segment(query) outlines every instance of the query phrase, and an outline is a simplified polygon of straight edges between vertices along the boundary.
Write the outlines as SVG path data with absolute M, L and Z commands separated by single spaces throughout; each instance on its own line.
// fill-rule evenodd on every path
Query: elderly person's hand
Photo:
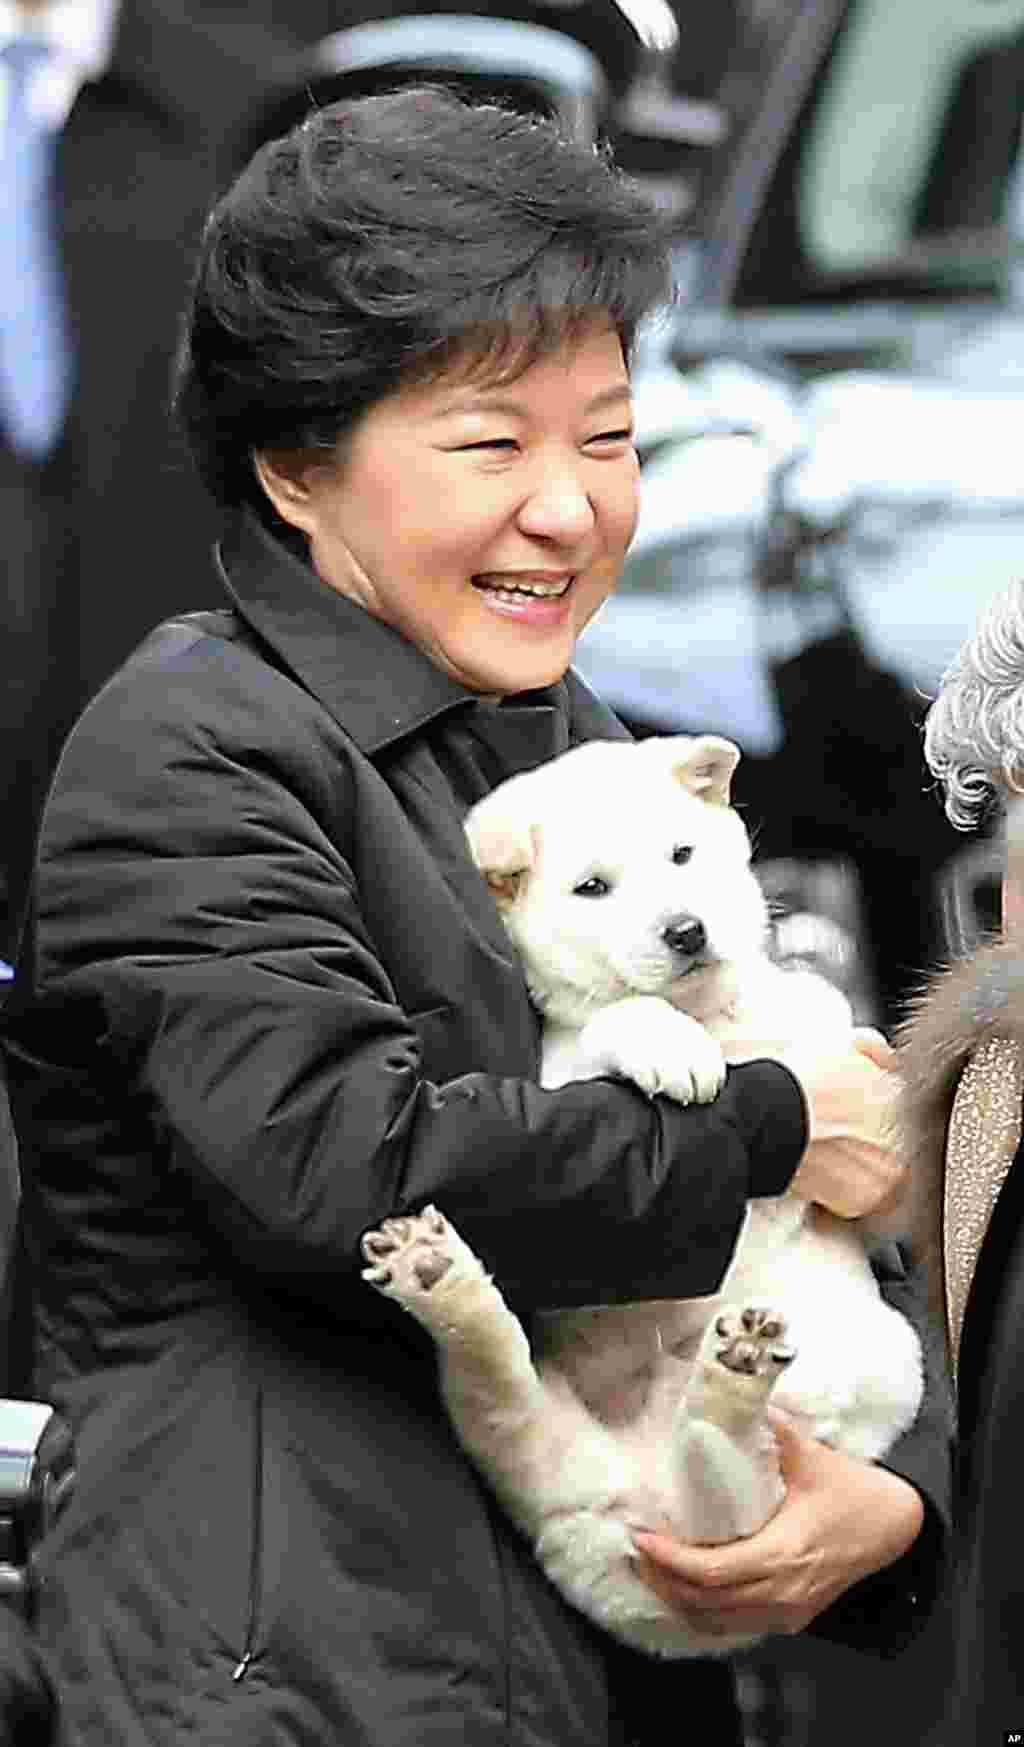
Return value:
M 920 1494 L 905 1480 L 868 1462 L 844 1455 L 798 1432 L 782 1414 L 770 1410 L 769 1417 L 778 1440 L 786 1496 L 776 1515 L 756 1535 L 718 1547 L 692 1547 L 661 1534 L 633 1534 L 638 1553 L 637 1574 L 665 1601 L 705 1634 L 793 1634 L 802 1630 L 854 1583 L 893 1563 L 909 1549 L 923 1525 L 924 1509 Z
M 735 1062 L 767 1057 L 783 1061 L 798 1078 L 805 1095 L 810 1120 L 807 1149 L 790 1185 L 795 1192 L 846 1219 L 888 1212 L 897 1202 L 905 1182 L 905 1169 L 895 1150 L 894 1110 L 900 1084 L 895 1072 L 896 1054 L 881 1033 L 869 1028 L 854 1029 L 845 1048 L 831 1042 L 817 1047 L 785 1041 L 736 1036 L 722 1043 L 726 1059 Z

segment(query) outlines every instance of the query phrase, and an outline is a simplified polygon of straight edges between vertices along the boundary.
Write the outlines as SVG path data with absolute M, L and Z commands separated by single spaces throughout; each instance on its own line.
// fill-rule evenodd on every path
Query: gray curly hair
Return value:
M 1024 582 L 1018 582 L 992 599 L 982 613 L 975 632 L 947 670 L 925 721 L 924 750 L 928 766 L 943 788 L 946 814 L 955 826 L 965 829 L 976 824 L 986 805 L 1003 791 L 1024 795 Z

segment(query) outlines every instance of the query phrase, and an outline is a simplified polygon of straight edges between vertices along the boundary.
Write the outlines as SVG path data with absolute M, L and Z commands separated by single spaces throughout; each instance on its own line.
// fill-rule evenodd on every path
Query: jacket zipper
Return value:
M 238 1683 L 244 1678 L 253 1660 L 259 1616 L 260 1582 L 262 1563 L 263 1512 L 263 1394 L 261 1388 L 256 1395 L 253 1420 L 252 1531 L 249 1574 L 247 1619 L 242 1655 L 232 1673 L 232 1681 Z

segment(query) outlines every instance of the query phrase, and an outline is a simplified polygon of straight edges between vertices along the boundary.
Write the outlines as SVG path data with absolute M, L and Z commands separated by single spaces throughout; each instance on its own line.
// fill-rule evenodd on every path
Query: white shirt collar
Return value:
M 55 0 L 31 13 L 25 13 L 11 0 L 0 0 L 0 48 L 19 33 L 30 32 L 44 37 L 53 45 L 53 57 L 38 70 L 29 89 L 29 101 L 37 114 L 55 128 L 64 124 L 82 83 L 98 78 L 110 64 L 121 0 Z

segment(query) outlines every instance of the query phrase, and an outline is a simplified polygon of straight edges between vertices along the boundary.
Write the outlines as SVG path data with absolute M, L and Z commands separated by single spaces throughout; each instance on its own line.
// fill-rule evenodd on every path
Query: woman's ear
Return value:
M 312 488 L 314 474 L 323 466 L 322 458 L 315 460 L 305 450 L 263 450 L 253 453 L 253 466 L 258 480 L 276 512 L 281 519 L 308 536 L 314 532 L 315 518 L 314 494 Z

